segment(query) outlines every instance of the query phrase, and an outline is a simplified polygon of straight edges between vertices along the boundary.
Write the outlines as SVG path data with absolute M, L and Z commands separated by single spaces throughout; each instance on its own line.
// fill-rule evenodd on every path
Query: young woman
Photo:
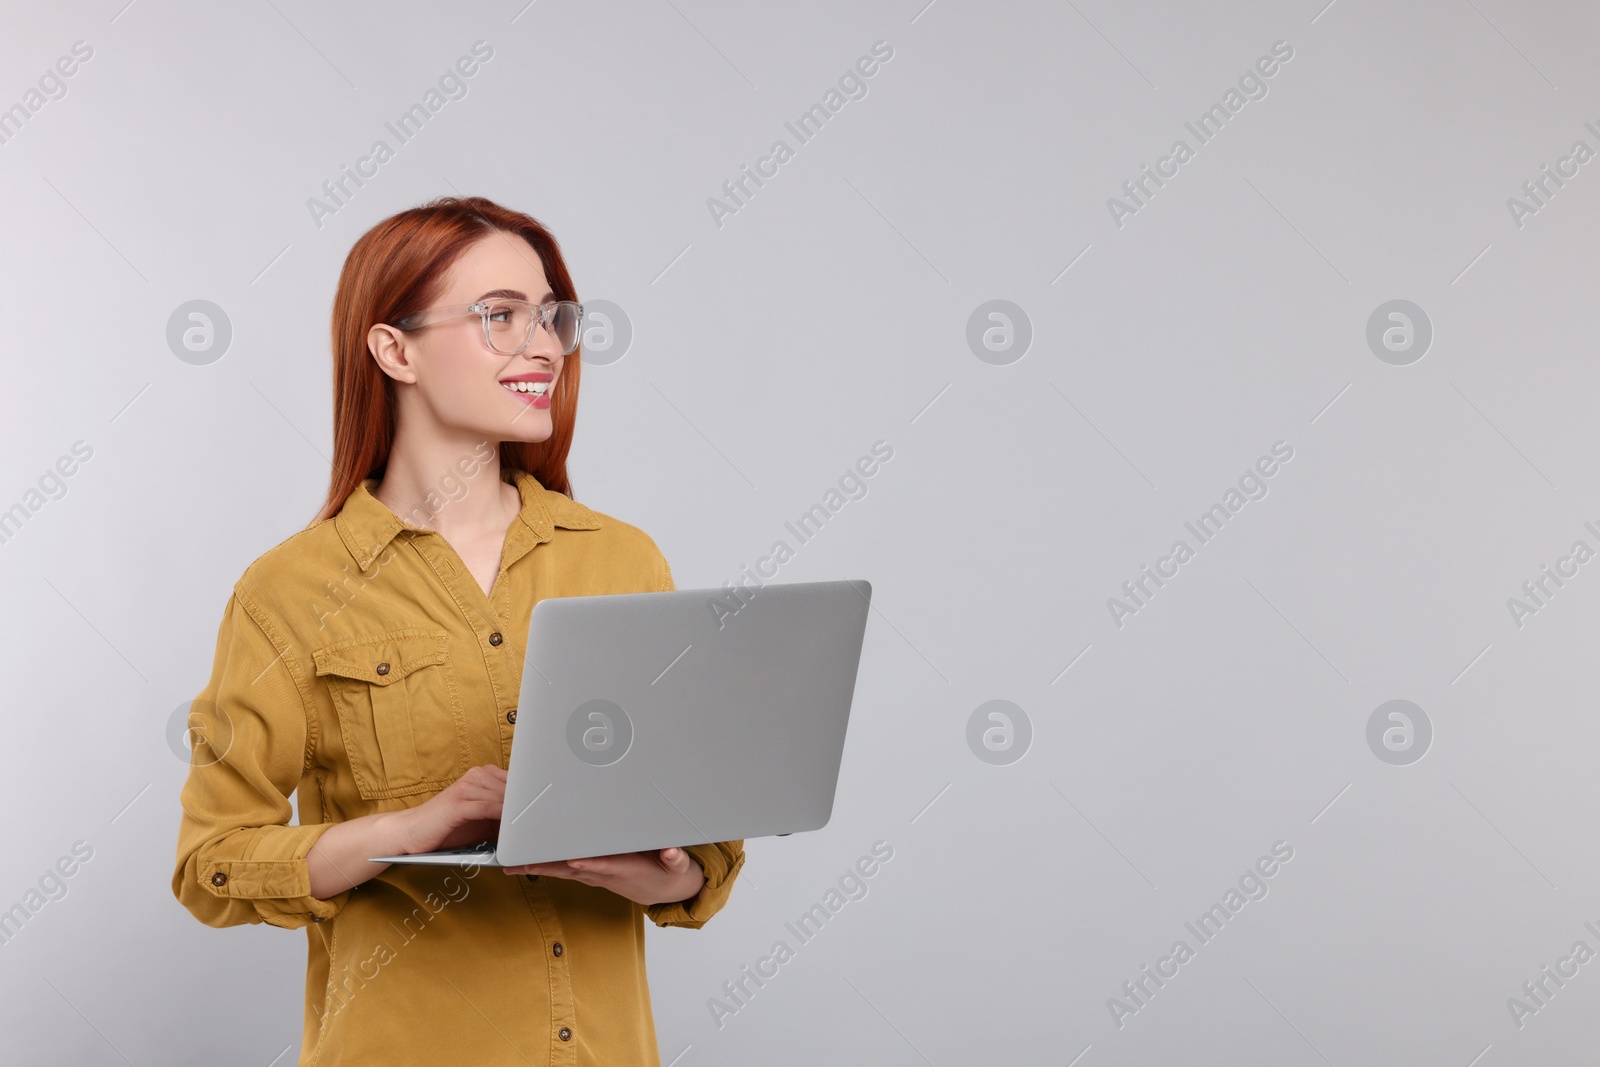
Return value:
M 673 589 L 671 570 L 648 534 L 572 500 L 564 464 L 574 434 L 582 309 L 555 239 L 536 220 L 481 198 L 443 198 L 386 219 L 363 236 L 346 258 L 334 304 L 334 462 L 329 498 L 314 522 L 257 558 L 234 586 L 222 617 L 211 680 L 191 706 L 192 749 L 172 889 L 188 911 L 212 927 L 254 923 L 307 928 L 309 951 L 301 1066 L 359 1064 L 659 1064 L 645 966 L 643 921 L 697 929 L 724 906 L 745 857 L 741 840 L 503 869 L 371 863 L 366 856 L 426 852 L 494 837 L 501 810 L 530 614 L 539 598 Z M 297 793 L 299 823 L 290 826 L 290 791 Z

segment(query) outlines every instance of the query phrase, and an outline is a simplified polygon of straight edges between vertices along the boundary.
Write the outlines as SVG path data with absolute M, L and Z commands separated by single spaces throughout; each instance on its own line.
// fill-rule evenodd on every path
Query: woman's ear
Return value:
M 367 337 L 368 351 L 383 372 L 396 381 L 415 384 L 417 376 L 406 351 L 405 335 L 395 327 L 379 322 L 370 328 Z

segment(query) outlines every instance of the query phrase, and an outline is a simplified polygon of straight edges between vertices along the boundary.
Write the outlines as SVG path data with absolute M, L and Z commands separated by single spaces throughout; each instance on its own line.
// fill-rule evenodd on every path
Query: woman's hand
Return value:
M 647 851 L 532 864 L 503 868 L 506 874 L 546 875 L 574 879 L 588 885 L 604 888 L 642 905 L 682 901 L 698 893 L 705 880 L 702 868 L 684 848 L 667 848 L 657 851 Z
M 413 854 L 458 847 L 496 838 L 503 807 L 507 772 L 494 763 L 472 767 L 445 789 L 417 807 L 385 814 L 397 829 L 401 854 Z M 564 877 L 609 890 L 641 904 L 682 901 L 694 896 L 704 884 L 703 870 L 683 848 L 656 850 L 501 868 L 507 873 Z
M 413 854 L 460 847 L 497 837 L 503 805 L 507 772 L 495 763 L 471 767 L 459 778 L 443 790 L 416 807 L 387 814 L 399 826 L 400 854 Z
M 372 855 L 411 854 L 453 848 L 496 837 L 503 804 L 506 772 L 496 765 L 485 765 L 471 768 L 447 788 L 414 808 L 377 813 L 341 822 L 326 829 L 306 856 L 312 897 L 326 899 L 361 884 L 383 872 L 390 864 L 368 860 Z

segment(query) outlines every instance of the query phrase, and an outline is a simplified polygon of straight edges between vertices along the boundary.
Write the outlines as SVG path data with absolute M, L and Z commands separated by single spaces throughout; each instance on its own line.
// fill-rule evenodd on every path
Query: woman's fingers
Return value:
M 628 873 L 616 861 L 624 857 L 588 857 L 579 859 L 562 861 L 550 861 L 504 868 L 509 873 L 522 873 L 573 878 L 577 880 L 588 881 L 592 878 L 597 882 Z
M 565 875 L 571 872 L 566 861 L 548 861 L 540 863 L 521 865 L 503 868 L 507 873 L 528 874 L 540 874 Z
M 677 846 L 659 850 L 579 858 L 565 861 L 552 861 L 501 868 L 508 874 L 547 875 L 570 878 L 590 884 L 601 885 L 614 881 L 624 880 L 662 871 L 672 874 L 677 874 L 687 870 L 692 859 L 686 850 Z

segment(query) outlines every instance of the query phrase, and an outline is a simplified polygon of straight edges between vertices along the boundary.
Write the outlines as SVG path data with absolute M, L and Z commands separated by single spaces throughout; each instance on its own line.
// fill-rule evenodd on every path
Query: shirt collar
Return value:
M 513 551 L 520 557 L 522 542 L 531 537 L 526 547 L 549 540 L 555 527 L 588 530 L 601 528 L 596 513 L 566 496 L 543 487 L 531 473 L 517 468 L 504 468 L 500 480 L 517 485 L 522 506 L 507 536 L 507 564 Z M 372 494 L 380 480 L 370 477 L 362 480 L 349 496 L 334 521 L 341 539 L 360 570 L 365 571 L 401 531 L 409 531 L 422 536 L 436 532 L 403 520 Z

